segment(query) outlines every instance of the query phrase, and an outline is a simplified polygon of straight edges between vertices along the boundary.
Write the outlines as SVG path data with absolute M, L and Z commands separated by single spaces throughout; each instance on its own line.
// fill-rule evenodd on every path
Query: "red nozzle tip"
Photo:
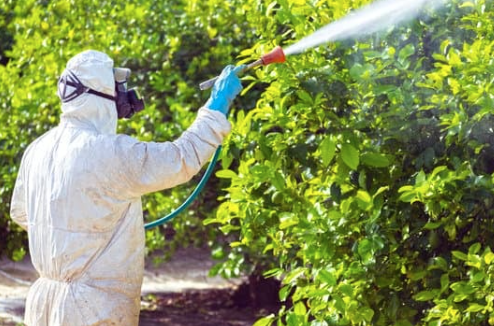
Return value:
M 278 46 L 268 53 L 263 55 L 261 59 L 264 65 L 267 65 L 273 63 L 284 63 L 286 60 L 285 54 L 280 46 Z

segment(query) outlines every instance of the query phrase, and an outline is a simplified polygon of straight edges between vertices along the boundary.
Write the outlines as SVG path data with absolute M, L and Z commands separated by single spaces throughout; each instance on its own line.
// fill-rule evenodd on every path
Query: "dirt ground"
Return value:
M 219 277 L 209 277 L 208 272 L 213 263 L 209 257 L 209 253 L 205 250 L 195 249 L 185 249 L 177 252 L 171 260 L 157 267 L 148 262 L 142 288 L 140 326 L 153 326 L 158 325 L 181 326 L 250 326 L 264 311 L 237 305 L 238 297 L 235 293 L 238 286 L 242 283 L 243 279 L 225 280 Z M 25 298 L 30 285 L 38 277 L 28 258 L 21 262 L 13 262 L 0 257 L 0 325 L 7 326 L 20 325 L 24 311 Z
M 156 325 L 191 326 L 249 326 L 253 324 L 256 318 L 256 312 L 251 308 L 242 308 L 236 307 L 232 297 L 232 290 L 224 289 L 219 290 L 209 289 L 210 290 L 192 291 L 187 291 L 180 293 L 164 293 L 156 295 L 152 300 L 150 305 L 150 309 L 144 307 L 141 311 L 140 325 L 152 326 Z

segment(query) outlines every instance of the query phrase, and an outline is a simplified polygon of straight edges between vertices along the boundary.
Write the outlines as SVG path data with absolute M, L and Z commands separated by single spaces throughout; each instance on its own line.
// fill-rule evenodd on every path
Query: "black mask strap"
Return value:
M 96 91 L 88 87 L 84 86 L 74 73 L 70 71 L 59 79 L 59 84 L 62 83 L 65 85 L 62 91 L 59 90 L 59 95 L 63 103 L 68 102 L 76 98 L 84 93 L 87 93 L 99 96 L 110 100 L 115 101 L 116 99 L 115 97 L 101 92 Z M 67 86 L 73 87 L 75 90 L 71 93 L 67 95 Z

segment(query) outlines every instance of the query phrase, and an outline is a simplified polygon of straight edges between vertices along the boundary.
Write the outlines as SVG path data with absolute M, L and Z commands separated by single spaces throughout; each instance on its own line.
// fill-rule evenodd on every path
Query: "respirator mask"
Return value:
M 114 68 L 115 86 L 115 97 L 92 89 L 83 85 L 82 83 L 72 71 L 67 71 L 61 76 L 58 83 L 65 85 L 59 88 L 58 94 L 64 104 L 65 103 L 70 101 L 85 93 L 92 94 L 116 102 L 117 114 L 119 119 L 125 118 L 129 118 L 135 114 L 135 113 L 143 110 L 145 106 L 144 101 L 137 90 L 136 88 L 127 89 L 127 80 L 130 75 L 130 70 L 125 68 Z M 68 86 L 74 89 L 72 92 L 68 93 Z

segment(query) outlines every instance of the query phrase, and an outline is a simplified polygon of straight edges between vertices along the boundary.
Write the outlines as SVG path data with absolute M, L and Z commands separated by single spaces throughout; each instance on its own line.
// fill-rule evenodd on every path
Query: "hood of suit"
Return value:
M 80 128 L 87 129 L 95 129 L 98 133 L 109 134 L 115 134 L 118 120 L 115 101 L 100 97 L 93 94 L 85 93 L 68 102 L 62 103 L 61 110 L 62 110 L 61 121 Z M 87 50 L 76 55 L 69 60 L 63 73 L 64 75 L 69 71 L 74 74 L 82 83 L 85 86 L 100 92 L 113 96 L 115 95 L 115 78 L 113 68 L 113 61 L 107 54 L 93 50 Z M 70 87 L 59 83 L 58 87 Z

